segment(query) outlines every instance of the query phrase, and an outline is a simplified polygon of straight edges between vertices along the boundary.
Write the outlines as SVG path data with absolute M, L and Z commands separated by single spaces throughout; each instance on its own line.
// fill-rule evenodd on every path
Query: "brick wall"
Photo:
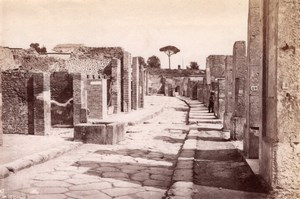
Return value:
M 86 93 L 87 95 L 86 86 L 86 80 L 87 76 L 85 74 L 79 73 L 74 73 L 73 76 L 73 122 L 74 126 L 77 124 L 82 123 L 86 123 L 87 121 L 87 98 Z
M 136 110 L 138 109 L 139 99 L 139 68 L 139 64 L 138 57 L 133 57 L 132 68 L 132 109 Z
M 51 123 L 50 101 L 50 75 L 46 73 L 34 73 L 32 74 L 33 82 L 33 93 L 34 97 L 33 106 L 34 106 L 33 113 L 33 122 L 34 120 L 33 127 L 34 130 L 33 134 L 36 135 L 45 135 L 50 133 Z
M 47 133 L 50 127 L 50 95 L 49 78 L 48 74 L 40 73 L 31 73 L 24 71 L 3 71 L 2 74 L 2 92 L 3 110 L 2 114 L 3 128 L 3 133 L 16 134 L 28 134 L 43 135 Z
M 123 110 L 124 112 L 128 112 L 131 111 L 131 75 L 132 71 L 131 66 L 131 54 L 125 51 L 124 54 L 122 61 L 122 89 L 122 96 Z
M 29 124 L 33 122 L 33 112 L 29 112 L 28 109 L 33 109 L 33 81 L 32 76 L 30 73 L 23 71 L 3 71 L 2 74 L 2 98 L 3 104 L 2 109 L 3 133 L 18 134 L 29 134 Z M 31 133 L 34 131 L 31 129 Z
M 103 119 L 107 117 L 107 96 L 106 98 L 107 90 L 107 80 L 105 79 L 87 79 L 87 96 L 88 120 L 92 119 Z
M 65 125 L 72 126 L 73 124 L 73 76 L 70 74 L 66 72 L 55 72 L 50 75 L 51 88 L 51 124 L 54 125 Z
M 139 70 L 139 106 L 138 104 L 139 108 L 143 108 L 144 106 L 144 102 L 145 90 L 144 85 L 145 87 L 144 76 L 144 68 L 141 64 L 139 67 L 140 67 Z
M 121 65 L 120 60 L 116 59 L 112 59 L 111 64 L 112 68 L 111 66 L 111 95 L 112 105 L 114 108 L 113 113 L 120 113 L 121 111 Z

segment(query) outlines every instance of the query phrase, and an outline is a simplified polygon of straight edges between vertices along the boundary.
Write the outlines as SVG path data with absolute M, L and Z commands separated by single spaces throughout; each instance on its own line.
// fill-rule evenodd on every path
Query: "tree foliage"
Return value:
M 43 54 L 47 53 L 47 50 L 45 46 L 44 48 L 44 46 L 40 48 L 40 47 L 39 43 L 32 43 L 31 42 L 30 47 L 36 50 L 39 54 Z
M 165 53 L 165 55 L 166 53 L 169 59 L 169 69 L 171 69 L 171 66 L 170 57 L 175 54 L 181 51 L 177 48 L 178 47 L 168 45 L 168 46 L 163 47 L 159 49 L 160 51 Z
M 139 64 L 143 66 L 144 67 L 148 66 L 147 65 L 144 58 L 142 57 L 138 57 Z
M 199 68 L 199 66 L 197 62 L 192 61 L 191 63 L 190 61 L 190 68 L 193 70 L 198 70 Z
M 153 68 L 160 68 L 161 66 L 160 59 L 156 56 L 154 55 L 152 56 L 147 59 L 147 63 L 148 67 Z
M 181 51 L 176 47 L 174 46 L 169 46 L 171 45 L 160 48 L 161 53 L 162 52 L 164 52 L 169 56 L 170 56 L 179 52 Z

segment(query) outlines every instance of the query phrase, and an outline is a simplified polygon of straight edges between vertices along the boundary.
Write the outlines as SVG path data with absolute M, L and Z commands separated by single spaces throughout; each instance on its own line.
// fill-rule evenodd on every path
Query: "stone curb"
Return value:
M 75 149 L 82 145 L 82 143 L 80 142 L 73 142 L 69 144 L 64 146 L 60 146 L 53 149 L 47 150 L 27 156 L 26 156 L 22 158 L 6 164 L 0 166 L 0 179 L 6 178 L 7 177 L 13 173 L 17 173 L 16 172 L 35 165 L 40 164 L 47 161 L 55 158 L 67 152 Z
M 173 184 L 167 192 L 166 195 L 166 199 L 192 199 L 192 198 L 194 191 L 193 175 L 194 169 L 194 159 L 196 151 L 197 145 L 197 137 L 198 131 L 194 129 L 190 129 L 188 133 L 185 141 L 179 154 L 178 160 L 175 169 L 172 179 Z M 189 112 L 190 112 L 192 108 L 186 99 L 179 97 L 177 98 L 185 102 L 190 108 Z
M 194 192 L 193 187 L 194 186 L 193 181 L 194 156 L 195 156 L 197 141 L 197 130 L 190 130 L 187 136 L 187 138 L 183 146 L 179 155 L 177 163 L 172 179 L 173 183 L 169 190 L 168 190 L 166 195 L 167 195 L 166 199 L 191 199 Z
M 158 107 L 158 110 L 153 111 L 151 114 L 143 116 L 141 118 L 134 121 L 131 121 L 126 124 L 129 126 L 134 126 L 142 123 L 147 120 L 151 119 L 158 115 L 164 111 L 164 107 L 162 105 L 159 109 Z

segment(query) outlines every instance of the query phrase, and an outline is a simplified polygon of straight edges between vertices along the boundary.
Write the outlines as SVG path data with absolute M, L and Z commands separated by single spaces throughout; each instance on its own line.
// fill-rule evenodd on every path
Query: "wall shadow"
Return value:
M 222 149 L 218 150 L 197 150 L 196 152 L 194 166 L 194 183 L 201 186 L 218 187 L 234 190 L 244 191 L 248 192 L 265 193 L 268 191 L 266 185 L 262 183 L 258 176 L 256 176 L 240 154 L 237 149 Z

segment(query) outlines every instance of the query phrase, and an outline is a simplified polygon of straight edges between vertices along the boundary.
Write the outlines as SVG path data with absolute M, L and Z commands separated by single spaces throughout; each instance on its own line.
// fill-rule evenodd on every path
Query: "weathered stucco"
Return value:
M 262 51 L 263 45 L 262 41 L 263 37 L 262 30 L 262 0 L 250 0 L 249 3 L 248 28 L 248 42 L 247 55 L 248 73 L 248 77 L 246 80 L 246 108 L 246 123 L 244 135 L 244 149 L 245 155 L 249 158 L 259 158 L 259 136 L 261 133 L 261 129 L 262 99 Z
M 264 104 L 263 119 L 263 132 L 261 145 L 260 173 L 273 189 L 275 189 L 277 198 L 300 198 L 300 144 L 300 105 L 300 95 L 299 91 L 300 85 L 300 59 L 299 55 L 300 43 L 299 37 L 300 33 L 300 2 L 297 0 L 290 0 L 286 1 L 280 0 L 265 0 L 263 9 L 264 15 L 264 41 L 265 47 L 263 52 L 264 74 L 264 85 L 263 90 L 264 96 L 263 106 Z

